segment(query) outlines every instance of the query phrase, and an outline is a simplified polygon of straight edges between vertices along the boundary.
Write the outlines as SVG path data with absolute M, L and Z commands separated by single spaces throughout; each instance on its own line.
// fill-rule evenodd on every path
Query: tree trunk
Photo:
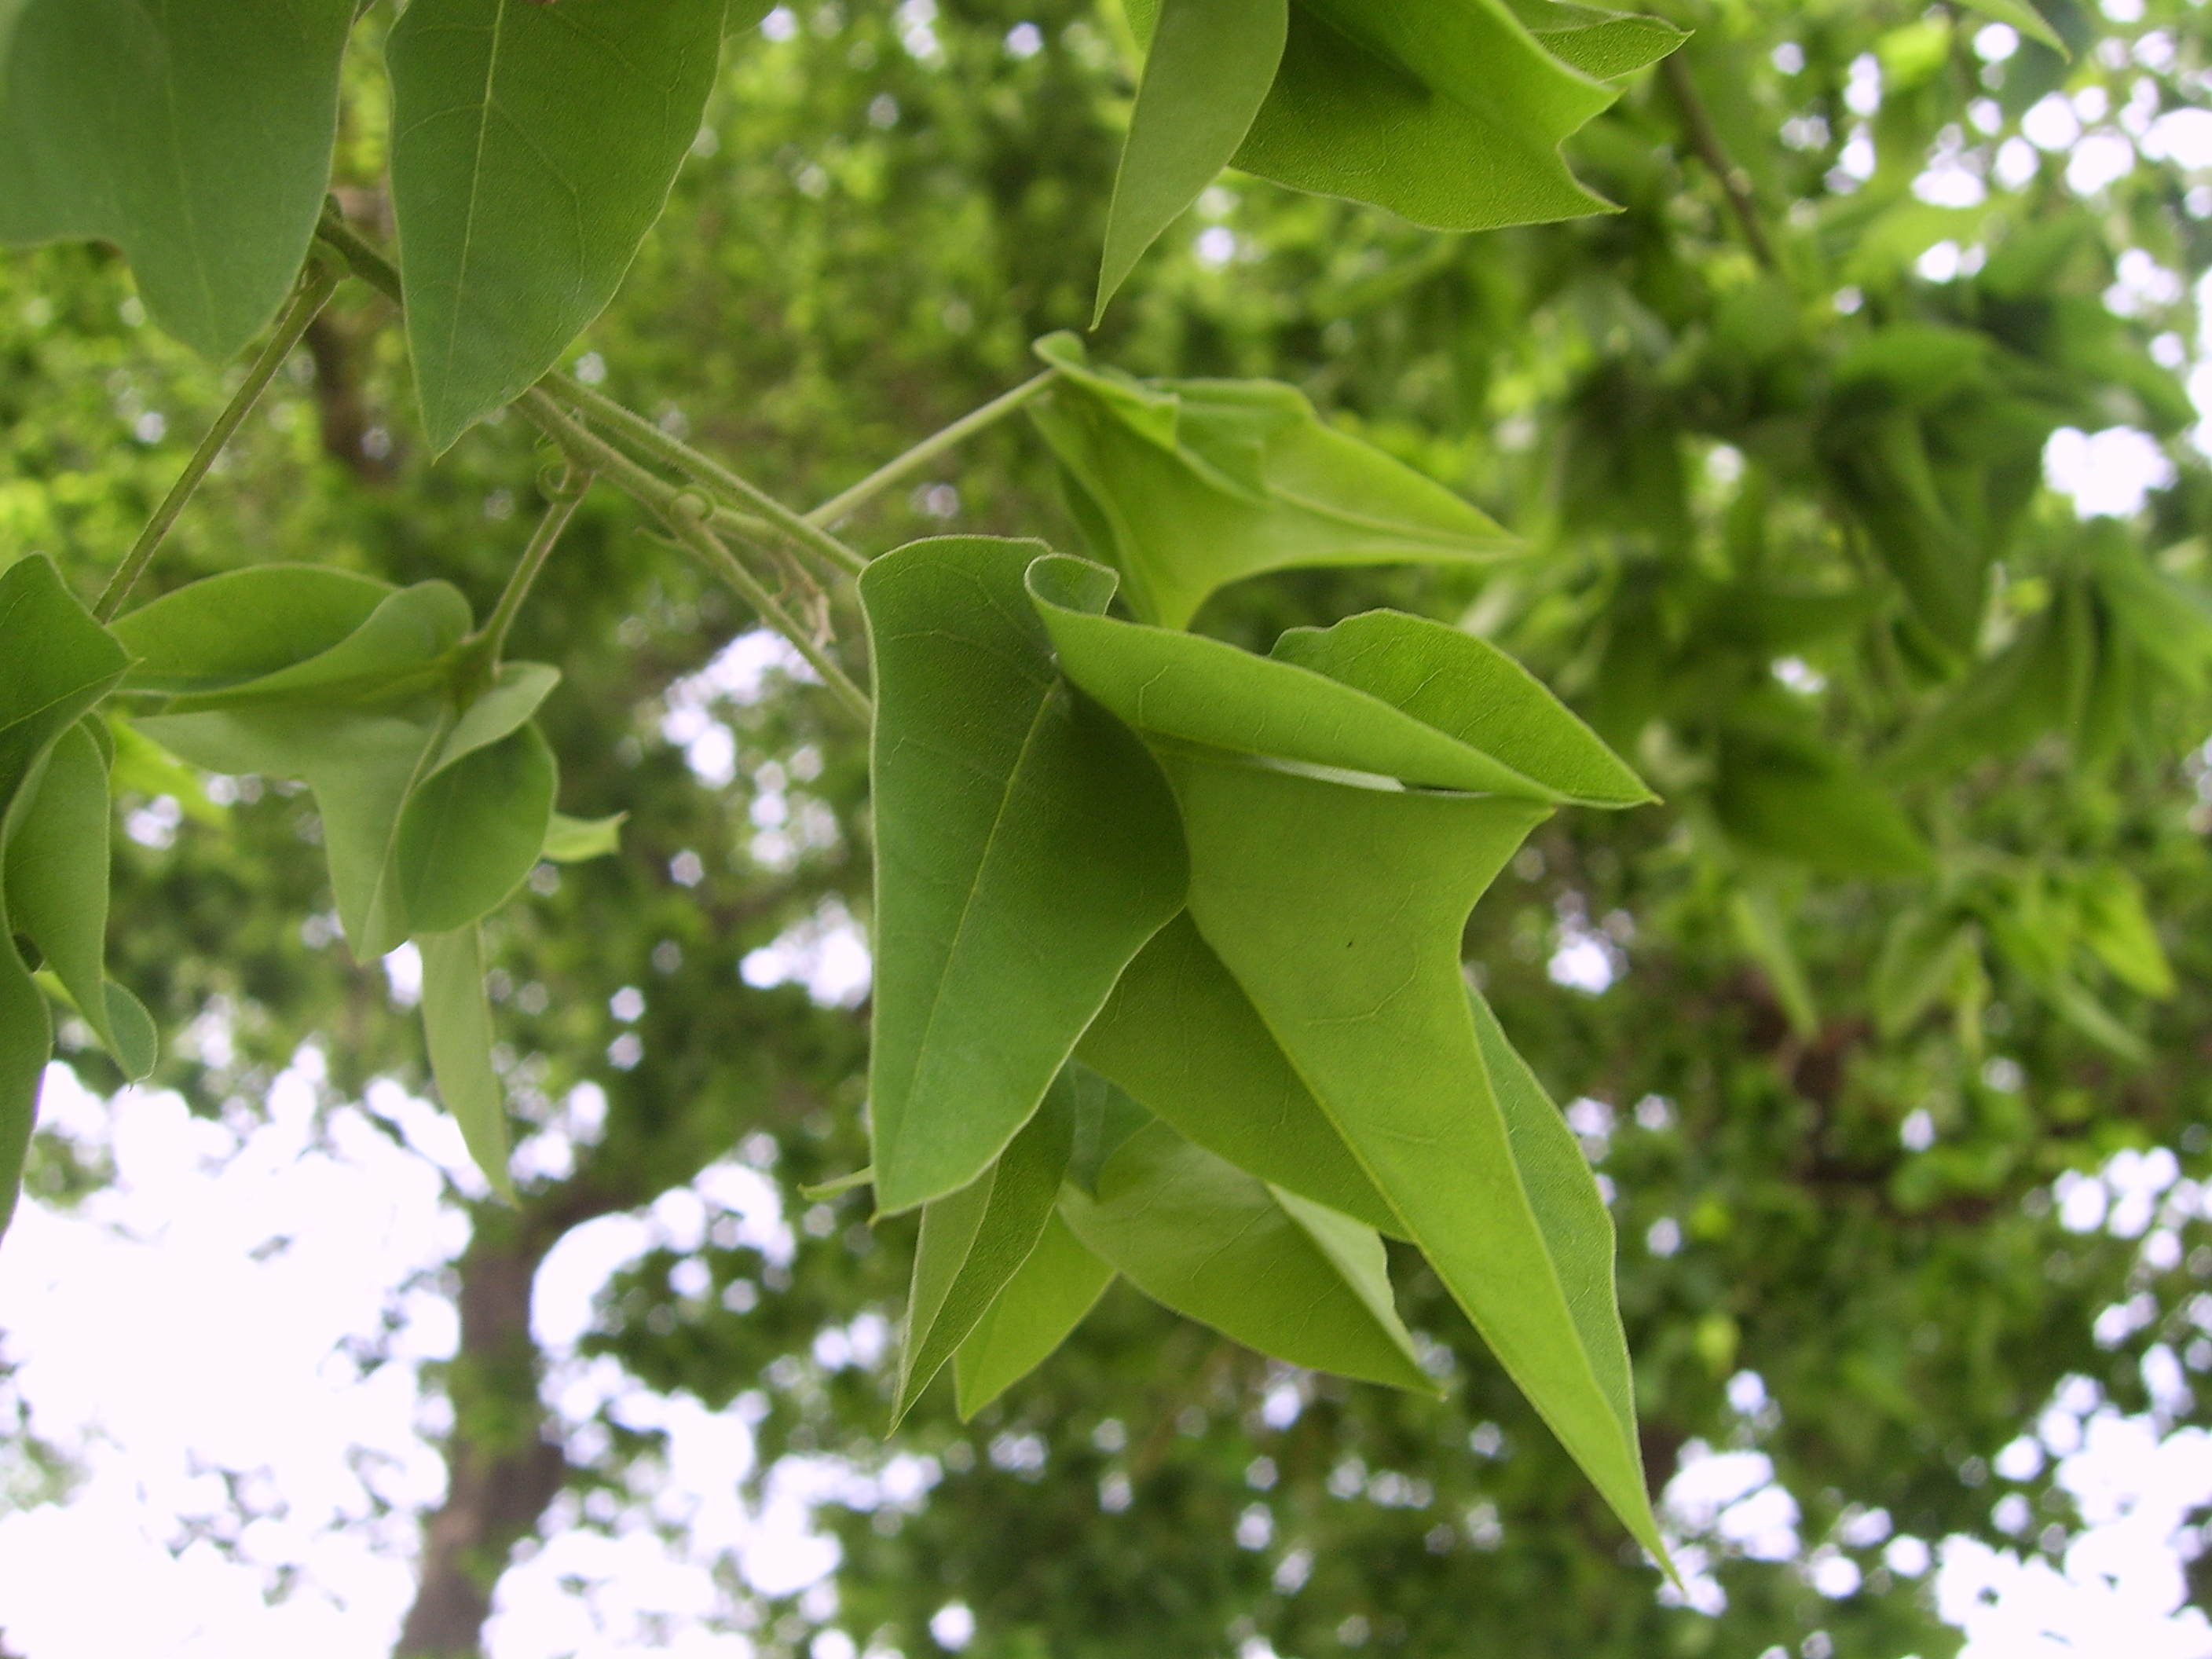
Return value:
M 460 1345 L 447 1379 L 454 1423 L 445 1448 L 449 1487 L 441 1506 L 426 1518 L 418 1591 L 395 1649 L 395 1659 L 477 1659 L 492 1591 L 516 1543 L 529 1534 L 566 1479 L 567 1467 L 560 1444 L 550 1439 L 538 1391 L 538 1358 L 529 1325 L 533 1274 L 546 1251 L 564 1229 L 533 1226 L 527 1217 L 488 1205 L 477 1208 L 472 1242 L 459 1262 Z

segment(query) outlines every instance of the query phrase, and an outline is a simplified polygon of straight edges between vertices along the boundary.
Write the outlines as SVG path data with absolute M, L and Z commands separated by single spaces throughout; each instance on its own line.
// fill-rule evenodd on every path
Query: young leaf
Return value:
M 1410 783 L 1554 801 L 1560 792 L 1521 774 L 1504 761 L 1364 690 L 1287 660 L 1257 656 L 1208 637 L 1121 621 L 1104 614 L 1115 586 L 1113 572 L 1081 560 L 1057 555 L 1039 558 L 1027 572 L 1027 586 L 1068 679 L 1148 739 L 1170 741 L 1397 778 Z M 1553 701 L 1558 720 L 1580 725 Z
M 164 328 L 210 359 L 228 358 L 274 319 L 306 259 L 329 180 L 337 112 L 339 66 L 356 7 L 346 0 L 22 0 L 0 9 L 0 241 L 21 244 L 93 237 L 113 242 L 127 255 L 149 313 Z
M 1559 155 L 1560 143 L 1613 101 L 1614 91 L 1552 56 L 1498 0 L 1415 0 L 1385 7 L 1364 0 L 1301 0 L 1292 8 L 1287 41 L 1275 82 L 1233 165 L 1302 190 L 1373 203 L 1431 228 L 1467 230 L 1556 220 L 1612 210 L 1612 204 L 1577 184 Z
M 1382 1243 L 1371 1230 L 1261 1182 L 1155 1122 L 1127 1139 L 1102 1169 L 1096 1200 L 1070 1185 L 1061 1189 L 1060 1212 L 1079 1240 L 1154 1299 L 1259 1352 L 1302 1365 L 1423 1392 L 1434 1392 L 1391 1301 Z
M 386 46 L 394 105 L 392 174 L 410 349 L 425 425 L 434 450 L 443 451 L 474 421 L 509 401 L 536 380 L 607 304 L 662 207 L 679 164 L 696 136 L 720 55 L 724 0 L 592 0 L 587 4 L 535 5 L 522 0 L 415 0 L 392 27 Z
M 124 616 L 113 626 L 135 658 L 125 684 L 128 690 L 178 695 L 225 690 L 320 655 L 353 635 L 396 592 L 389 584 L 330 567 L 275 563 L 243 568 L 187 584 Z
M 1085 1249 L 1056 1212 L 1050 1215 L 1036 1246 L 958 1349 L 955 1359 L 957 1409 L 963 1422 L 969 1419 L 1050 1355 L 1090 1311 L 1115 1276 L 1114 1268 Z
M 492 1033 L 486 995 L 480 928 L 473 922 L 455 931 L 420 934 L 416 940 L 422 960 L 422 1008 L 431 1066 L 442 1103 L 457 1121 L 471 1157 L 496 1194 L 513 1203 L 516 1197 L 508 1169 L 508 1134 L 503 1089 L 491 1063 Z
M 1640 1541 L 1660 1549 L 1632 1443 L 1624 1443 L 1607 1383 L 1595 1368 L 1552 1242 L 1516 1161 L 1515 1131 L 1489 1079 L 1460 963 L 1460 939 L 1471 905 L 1547 809 L 1541 801 L 1355 787 L 1260 766 L 1188 756 L 1170 761 L 1192 855 L 1191 915 L 1324 1109 L 1506 1369 Z
M 959 537 L 914 544 L 875 561 L 860 580 L 878 686 L 872 763 L 878 840 L 874 1009 L 870 1100 L 878 1206 L 888 1213 L 956 1191 L 975 1179 L 1027 1121 L 1129 959 L 1182 905 L 1185 865 L 1171 795 L 1144 746 L 1062 683 L 1021 583 L 1040 544 Z
M 2172 996 L 2177 987 L 2173 972 L 2146 909 L 2141 886 L 2128 871 L 2118 865 L 2106 863 L 2087 872 L 2076 885 L 2083 941 L 2116 976 L 2142 994 L 2162 999 Z
M 1088 366 L 1080 341 L 1060 333 L 1038 342 L 1038 356 L 1061 371 L 1050 391 L 1030 405 L 1032 416 L 1063 464 L 1073 504 L 1099 554 L 1121 570 L 1131 606 L 1143 620 L 1181 629 L 1214 589 L 1242 578 L 1291 567 L 1498 559 L 1518 547 L 1498 525 L 1448 490 L 1377 450 L 1323 423 L 1303 394 L 1280 383 L 1192 380 L 1144 383 Z
M 1689 37 L 1685 32 L 1658 17 L 1608 11 L 1560 0 L 1506 0 L 1510 9 L 1547 51 L 1583 73 L 1604 81 L 1635 72 L 1670 54 Z
M 1214 179 L 1241 144 L 1275 76 L 1287 28 L 1288 0 L 1163 0 L 1154 27 L 1111 201 L 1094 324 L 1144 252 Z
M 543 858 L 556 862 L 581 862 L 618 852 L 620 827 L 629 815 L 626 811 L 596 819 L 579 819 L 556 811 L 551 814 L 542 849 Z
M 968 1188 L 923 1206 L 892 1422 L 899 1421 L 973 1330 L 1034 1249 L 1051 1215 L 1072 1147 L 1075 1112 L 1073 1082 L 1063 1072 L 1036 1112 L 992 1167 Z
M 1079 1060 L 1200 1146 L 1250 1173 L 1391 1235 L 1402 1235 L 1403 1226 L 1352 1155 L 1238 987 L 1185 913 L 1163 928 L 1124 971 L 1109 1000 L 1076 1049 Z
M 50 560 L 34 554 L 0 570 L 0 866 L 22 823 L 52 746 L 120 679 L 128 659 L 124 651 L 66 589 Z M 8 911 L 7 884 L 0 881 L 0 1233 L 13 1214 L 24 1159 L 33 1127 L 42 1073 L 52 1049 L 52 1024 L 46 1001 L 15 945 L 15 928 Z
M 232 589 L 248 599 L 228 625 L 197 583 L 124 618 L 117 631 L 126 644 L 156 648 L 155 684 L 197 684 L 139 722 L 148 736 L 192 763 L 225 773 L 254 772 L 306 781 L 315 793 L 341 922 L 358 960 L 372 960 L 417 931 L 445 931 L 486 913 L 529 872 L 550 819 L 550 756 L 519 738 L 508 769 L 488 762 L 440 784 L 402 836 L 410 798 L 449 769 L 518 732 L 558 679 L 557 672 L 539 664 L 507 664 L 465 708 L 447 702 L 452 653 L 472 624 L 466 601 L 447 584 L 428 581 L 381 598 L 350 632 L 325 645 L 342 617 L 368 597 L 330 588 L 319 629 L 300 643 L 304 657 L 241 679 L 229 672 L 264 665 L 277 652 L 269 607 L 293 581 L 285 576 L 256 589 L 240 582 Z M 205 623 L 206 657 L 190 653 L 187 626 L 196 617 Z M 471 826 L 463 854 L 438 828 L 448 819 Z M 408 891 L 422 896 L 427 922 L 410 918 Z M 492 782 L 479 791 L 466 783 L 481 771 Z
M 98 717 L 87 717 L 57 738 L 27 805 L 20 807 L 5 852 L 6 918 L 13 932 L 30 939 L 76 1004 L 78 1012 L 119 1065 L 126 1065 L 123 1045 L 110 1019 L 105 962 L 109 891 L 109 828 L 111 813 L 106 761 L 90 729 Z
M 402 910 L 410 932 L 447 932 L 473 922 L 505 902 L 536 866 L 547 837 L 557 781 L 554 756 L 535 726 L 525 725 L 501 739 L 475 750 L 436 772 L 411 793 L 401 814 L 393 849 Z

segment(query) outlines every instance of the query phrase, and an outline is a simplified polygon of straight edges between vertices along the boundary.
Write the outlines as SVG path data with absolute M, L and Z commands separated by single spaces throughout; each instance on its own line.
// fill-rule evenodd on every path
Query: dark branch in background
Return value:
M 372 448 L 371 433 L 380 431 L 371 416 L 356 370 L 360 341 L 327 311 L 311 322 L 301 341 L 313 361 L 321 444 L 327 457 L 344 465 L 364 483 L 384 483 L 396 472 L 389 435 Z
M 1678 50 L 1662 61 L 1662 73 L 1680 110 L 1692 147 L 1719 182 L 1747 242 L 1759 264 L 1770 273 L 1780 269 L 1777 255 L 1751 193 L 1752 180 L 1747 172 L 1732 160 Z

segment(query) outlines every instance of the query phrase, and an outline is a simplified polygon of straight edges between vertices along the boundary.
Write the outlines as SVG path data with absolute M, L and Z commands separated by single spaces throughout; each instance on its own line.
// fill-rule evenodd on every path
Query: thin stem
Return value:
M 904 479 L 941 454 L 1022 406 L 1050 385 L 1060 375 L 1058 368 L 1050 368 L 980 407 L 917 444 L 854 484 L 803 515 L 808 523 L 826 528 L 849 516 L 852 511 L 887 488 Z
M 94 614 L 103 624 L 115 616 L 218 456 L 332 294 L 341 278 L 337 271 L 314 259 L 272 333 L 248 369 L 246 379 L 222 409 L 100 597 Z
M 848 574 L 858 574 L 868 562 L 863 556 L 720 464 L 665 433 L 645 417 L 563 374 L 548 374 L 539 389 L 661 461 L 753 509 L 778 530 Z
M 504 647 L 506 637 L 524 600 L 592 482 L 592 473 L 571 463 L 550 491 L 548 507 L 479 636 L 488 665 L 496 665 Z
M 1679 52 L 1662 60 L 1662 71 L 1681 112 L 1693 147 L 1717 179 L 1758 263 L 1769 272 L 1779 270 L 1779 261 L 1752 196 L 1750 175 L 1731 158 Z
M 696 490 L 668 484 L 574 418 L 541 386 L 526 392 L 514 405 L 559 446 L 574 467 L 598 471 L 653 512 L 684 547 L 728 582 L 763 619 L 793 645 L 835 695 L 864 722 L 872 717 L 871 702 L 765 586 L 713 532 Z
M 404 304 L 401 276 L 397 267 L 369 243 L 355 233 L 333 207 L 326 210 L 317 228 L 318 239 L 341 258 L 352 275 L 364 281 L 396 304 Z

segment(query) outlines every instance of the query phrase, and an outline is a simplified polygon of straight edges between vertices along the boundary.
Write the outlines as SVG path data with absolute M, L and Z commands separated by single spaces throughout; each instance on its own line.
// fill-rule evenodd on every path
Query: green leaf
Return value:
M 1181 907 L 1185 866 L 1171 795 L 1143 745 L 1061 682 L 1022 580 L 1040 544 L 959 537 L 914 544 L 875 561 L 860 580 L 878 686 L 872 765 L 878 852 L 870 1106 L 878 1205 L 888 1213 L 956 1191 L 975 1179 L 1027 1121 L 1131 957 Z
M 1589 1372 L 1610 1407 L 1626 1458 L 1641 1480 L 1641 1452 L 1636 1428 L 1630 1361 L 1614 1285 L 1615 1236 L 1611 1216 L 1575 1135 L 1534 1073 L 1511 1044 L 1487 1003 L 1470 988 L 1468 994 L 1485 1066 L 1507 1128 L 1515 1163 L 1566 1300 Z
M 1271 86 L 1282 56 L 1287 24 L 1288 0 L 1164 0 L 1150 34 L 1148 52 L 1110 204 L 1094 325 L 1144 252 L 1214 179 L 1243 143 Z
M 107 765 L 87 718 L 64 732 L 52 747 L 33 795 L 20 811 L 5 853 L 6 919 L 13 932 L 30 939 L 104 1047 L 122 1063 L 121 1044 L 109 1018 L 105 964 L 109 890 L 110 805 Z
M 1761 969 L 1793 1032 L 1801 1039 L 1810 1039 L 1818 1033 L 1820 1023 L 1817 1007 L 1773 890 L 1763 886 L 1741 888 L 1729 896 L 1729 915 L 1744 950 Z
M 1371 1230 L 1249 1176 L 1156 1121 L 1130 1137 L 1103 1164 L 1095 1200 L 1071 1185 L 1061 1188 L 1060 1213 L 1079 1242 L 1154 1299 L 1257 1351 L 1302 1365 L 1426 1393 L 1435 1391 L 1394 1308 L 1382 1241 Z
M 1966 963 L 1979 958 L 1979 939 L 1976 931 L 1948 911 L 1909 910 L 1898 915 L 1888 928 L 1869 990 L 1878 1028 L 1884 1038 L 1894 1038 L 1909 1030 L 1948 991 L 1954 986 Z
M 1240 1168 L 1391 1235 L 1402 1235 L 1404 1228 L 1284 1054 L 1246 996 L 1185 914 L 1167 925 L 1125 969 L 1113 995 L 1076 1049 L 1079 1060 L 1194 1142 Z M 1077 1183 L 1095 1188 L 1095 1177 Z
M 2087 596 L 2077 583 L 2067 582 L 2050 604 L 2029 620 L 2020 635 L 1997 654 L 1977 665 L 1881 759 L 1882 775 L 1901 781 L 1943 776 L 1986 757 L 2008 757 L 2045 732 L 2071 726 L 2082 703 L 2097 659 L 2097 644 Z
M 1293 6 L 1280 70 L 1233 165 L 1300 189 L 1375 204 L 1431 228 L 1468 230 L 1556 220 L 1611 210 L 1612 205 L 1577 182 L 1559 154 L 1561 142 L 1613 101 L 1614 91 L 1552 56 L 1498 0 L 1411 0 L 1385 7 L 1367 0 L 1302 0 Z
M 468 1152 L 496 1194 L 511 1203 L 517 1200 L 508 1169 L 509 1147 L 504 1091 L 491 1065 L 492 1031 L 487 999 L 480 929 L 473 922 L 459 930 L 420 934 L 416 940 L 422 960 L 422 1008 L 430 1060 L 441 1102 L 460 1127 Z
M 1547 809 L 1540 800 L 1356 787 L 1254 764 L 1180 755 L 1170 762 L 1192 855 L 1190 914 L 1364 1168 L 1507 1370 L 1639 1540 L 1660 1552 L 1633 1439 L 1623 1435 L 1608 1380 L 1589 1349 L 1553 1239 L 1567 1221 L 1539 1218 L 1511 1116 L 1490 1080 L 1460 964 L 1461 935 L 1472 905 Z
M 2071 53 L 2051 26 L 2028 0 L 1963 0 L 1970 9 L 2008 25 L 2070 59 Z
M 1243 578 L 1292 567 L 1499 559 L 1519 546 L 1488 517 L 1401 463 L 1324 423 L 1297 389 L 1270 381 L 1139 381 L 1088 366 L 1080 341 L 1059 333 L 1037 342 L 1038 356 L 1061 371 L 1050 391 L 1030 404 L 1031 416 L 1064 465 L 1073 504 L 1099 554 L 1123 573 L 1129 603 L 1142 619 L 1181 629 L 1214 589 Z
M 1328 629 L 1295 628 L 1279 636 L 1270 654 L 1363 690 L 1498 760 L 1565 799 L 1600 806 L 1628 807 L 1657 799 L 1629 768 L 1525 668 L 1487 641 L 1433 620 L 1378 610 L 1347 618 Z
M 337 111 L 339 66 L 356 9 L 349 0 L 26 0 L 0 11 L 0 241 L 20 244 L 96 238 L 117 244 L 129 258 L 149 313 L 167 330 L 210 359 L 227 359 L 271 321 L 302 268 L 328 185 Z
M 399 236 L 408 335 L 425 425 L 434 449 L 443 452 L 472 422 L 505 404 L 538 379 L 611 300 L 645 234 L 659 216 L 679 164 L 696 137 L 719 60 L 724 0 L 603 0 L 549 6 L 520 0 L 415 0 L 392 27 L 386 46 L 393 100 L 392 196 Z
M 1114 1268 L 1086 1249 L 1056 1212 L 1050 1215 L 1036 1246 L 960 1347 L 955 1358 L 957 1408 L 963 1421 L 969 1420 L 1049 1356 L 1091 1310 L 1115 1276 Z
M 50 559 L 33 554 L 0 569 L 0 865 L 26 817 L 52 748 L 118 682 L 128 660 L 124 650 L 66 589 Z M 52 1024 L 46 1001 L 16 948 L 4 881 L 0 883 L 0 1233 L 12 1216 L 35 1116 L 42 1073 L 52 1050 Z
M 503 903 L 531 873 L 546 841 L 557 782 L 554 756 L 535 726 L 526 725 L 496 742 L 475 750 L 434 773 L 411 793 L 400 817 L 393 853 L 399 884 L 402 912 L 411 932 L 447 932 L 473 922 Z
M 1742 720 L 1723 733 L 1713 802 L 1716 814 L 1731 837 L 1747 848 L 1797 862 L 1820 874 L 1843 878 L 1881 878 L 1928 874 L 1934 869 L 1934 860 L 1919 832 L 1890 792 L 1825 744 L 1794 728 L 1794 723 L 1767 720 L 1761 708 L 1747 705 Z
M 1510 9 L 1547 51 L 1583 73 L 1604 81 L 1635 72 L 1670 54 L 1689 37 L 1686 33 L 1658 17 L 1613 12 L 1558 0 L 1507 0 Z
M 107 1024 L 112 1036 L 112 1052 L 124 1076 L 131 1082 L 140 1082 L 151 1074 L 159 1060 L 159 1034 L 150 1014 L 131 990 L 111 979 L 104 985 L 104 1001 Z
M 629 814 L 626 811 L 597 819 L 579 819 L 557 811 L 552 812 L 542 850 L 542 857 L 555 862 L 580 862 L 617 853 L 620 848 L 619 830 Z
M 465 708 L 450 702 L 455 653 L 472 627 L 467 602 L 449 584 L 427 581 L 375 599 L 362 584 L 308 582 L 299 571 L 270 567 L 270 574 L 249 583 L 244 572 L 185 587 L 122 620 L 118 636 L 142 653 L 148 690 L 187 686 L 138 722 L 147 736 L 193 764 L 217 771 L 303 779 L 315 793 L 339 916 L 357 960 L 373 960 L 416 932 L 449 931 L 488 912 L 529 873 L 550 823 L 551 761 L 539 740 L 528 737 L 447 777 L 445 773 L 518 732 L 559 678 L 542 664 L 506 664 Z M 299 595 L 313 623 L 285 663 L 277 615 L 287 595 Z M 423 920 L 410 917 L 410 896 L 423 906 Z M 358 624 L 332 640 L 349 617 Z
M 2161 999 L 2172 997 L 2177 989 L 2174 974 L 2146 909 L 2141 886 L 2131 874 L 2119 865 L 2104 864 L 2086 873 L 2076 884 L 2083 941 L 2115 975 L 2143 995 Z
M 1104 613 L 1115 586 L 1113 572 L 1085 561 L 1055 554 L 1038 559 L 1027 573 L 1027 586 L 1068 679 L 1148 739 L 1207 747 L 1397 778 L 1411 783 L 1556 801 L 1564 792 L 1372 694 L 1287 659 L 1259 657 L 1215 639 L 1115 619 Z M 1563 732 L 1581 725 L 1547 695 L 1550 719 Z M 1480 717 L 1468 716 L 1467 729 L 1480 732 Z M 1290 650 L 1322 650 L 1300 641 Z
M 1075 1116 L 1073 1080 L 1063 1072 L 1035 1115 L 990 1169 L 967 1188 L 923 1206 L 902 1346 L 899 1381 L 892 1415 L 896 1425 L 967 1338 L 1036 1247 L 1050 1217 L 1072 1149 Z
M 353 635 L 396 592 L 389 584 L 329 567 L 278 563 L 248 567 L 189 583 L 121 617 L 113 629 L 134 657 L 125 684 L 129 690 L 177 694 L 225 690 L 319 656 Z
M 1071 1061 L 1062 1076 L 1072 1086 L 1074 1108 L 1073 1131 L 1065 1178 L 1090 1196 L 1097 1197 L 1098 1175 L 1104 1164 L 1127 1138 L 1152 1120 L 1153 1113 L 1109 1079 L 1080 1061 Z

